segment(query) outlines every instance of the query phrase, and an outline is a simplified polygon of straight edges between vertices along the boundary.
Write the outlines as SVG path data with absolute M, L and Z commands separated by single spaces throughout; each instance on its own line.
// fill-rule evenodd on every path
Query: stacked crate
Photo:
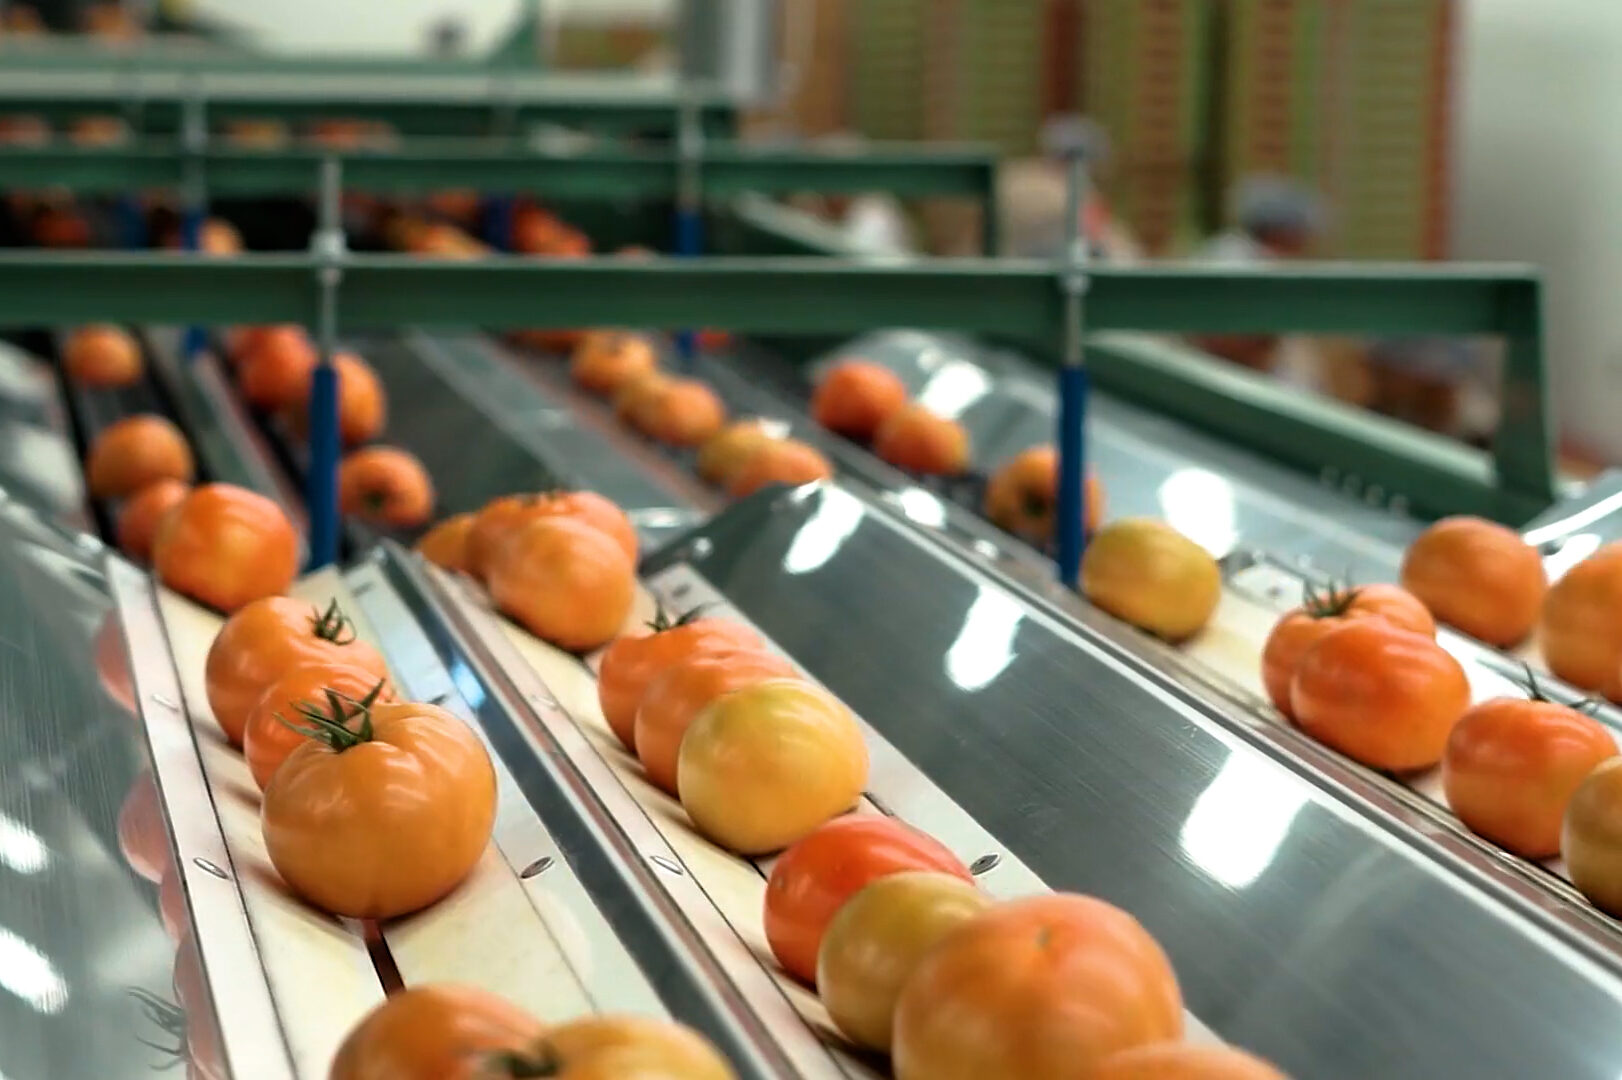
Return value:
M 931 16 L 929 0 L 859 0 L 846 11 L 850 51 L 850 121 L 861 134 L 874 139 L 920 139 L 925 135 L 926 43 Z
M 1045 110 L 1045 35 L 1048 0 L 935 0 L 927 23 L 924 130 L 927 138 L 988 143 L 1011 155 L 1025 155 L 1036 149 Z

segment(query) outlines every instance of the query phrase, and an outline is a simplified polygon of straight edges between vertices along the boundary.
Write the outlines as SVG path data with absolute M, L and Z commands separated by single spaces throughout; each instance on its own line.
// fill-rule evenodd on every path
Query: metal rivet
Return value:
M 691 593 L 691 586 L 687 584 L 682 584 L 673 589 L 671 593 L 672 598 L 676 600 L 681 600 Z
M 554 864 L 554 858 L 550 856 L 542 856 L 531 863 L 520 872 L 520 878 L 526 880 L 530 879 L 544 872 Z
M 178 704 L 176 701 L 164 694 L 155 692 L 149 695 L 151 701 L 160 706 L 173 710 L 178 709 Z
M 230 880 L 230 875 L 224 870 L 206 858 L 198 856 L 193 858 L 193 864 L 200 869 L 222 880 Z
M 538 708 L 550 710 L 559 708 L 558 704 L 555 699 L 539 694 L 530 694 L 529 699 L 530 703 Z
M 973 861 L 969 867 L 971 875 L 977 876 L 985 874 L 1000 864 L 1001 858 L 1000 854 L 993 852 L 981 856 Z
M 436 706 L 444 706 L 447 702 L 451 700 L 452 695 L 450 691 L 446 691 L 434 697 L 430 703 Z
M 650 861 L 661 868 L 675 875 L 684 875 L 685 871 L 681 864 L 670 858 L 661 854 L 649 855 Z

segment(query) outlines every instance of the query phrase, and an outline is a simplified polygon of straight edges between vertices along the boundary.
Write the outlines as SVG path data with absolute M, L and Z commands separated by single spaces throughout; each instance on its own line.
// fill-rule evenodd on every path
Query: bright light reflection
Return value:
M 966 614 L 962 628 L 945 656 L 945 669 L 949 678 L 962 689 L 973 692 L 990 685 L 1010 664 L 1014 657 L 1013 640 L 1023 616 L 1022 607 L 1005 593 L 983 586 Z
M 37 873 L 45 869 L 49 862 L 49 850 L 38 835 L 31 828 L 0 812 L 0 863 L 20 873 L 27 874 Z
M 956 418 L 991 391 L 991 381 L 978 366 L 959 360 L 948 360 L 940 365 L 917 395 L 918 402 L 934 412 L 949 418 Z
M 1180 845 L 1187 856 L 1215 879 L 1232 888 L 1241 890 L 1254 882 L 1271 863 L 1307 797 L 1301 782 L 1270 763 L 1235 751 L 1194 804 L 1180 834 Z
M 1582 533 L 1571 537 L 1563 543 L 1558 551 L 1544 558 L 1545 571 L 1551 581 L 1557 580 L 1578 563 L 1592 554 L 1601 546 L 1602 540 L 1598 533 Z
M 926 490 L 915 487 L 908 487 L 897 493 L 895 499 L 906 516 L 923 525 L 939 528 L 944 525 L 946 519 L 944 506 L 938 498 Z
M 47 957 L 26 941 L 5 928 L 0 926 L 0 987 L 12 993 L 41 1013 L 59 1014 L 67 1004 L 68 987 Z
M 821 503 L 798 530 L 781 564 L 788 574 L 805 574 L 819 569 L 832 558 L 843 544 L 856 530 L 864 513 L 860 503 L 855 497 L 836 488 L 824 488 L 821 493 Z
M 1171 526 L 1208 550 L 1214 557 L 1221 558 L 1230 552 L 1238 542 L 1232 486 L 1222 477 L 1205 469 L 1185 468 L 1174 472 L 1160 485 L 1158 496 L 1164 517 Z

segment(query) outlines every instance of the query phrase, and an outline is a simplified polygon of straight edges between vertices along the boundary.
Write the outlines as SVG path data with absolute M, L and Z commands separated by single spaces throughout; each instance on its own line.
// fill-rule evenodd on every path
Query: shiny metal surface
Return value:
M 0 484 L 10 495 L 44 511 L 74 529 L 87 528 L 89 519 L 82 476 L 55 376 L 43 360 L 7 342 L 0 342 Z
M 1052 886 L 1094 893 L 1128 908 L 1158 936 L 1178 966 L 1189 1007 L 1225 1038 L 1255 1049 L 1300 1077 L 1616 1077 L 1622 1066 L 1622 981 L 1464 870 L 1426 855 L 1423 833 L 1356 812 L 1321 786 L 1073 628 L 1047 616 L 1002 581 L 832 486 L 748 499 L 681 543 L 655 555 L 646 570 L 686 560 Z
M 128 654 L 118 630 L 105 580 L 95 564 L 101 549 L 94 541 L 57 532 L 13 500 L 0 501 L 0 1074 L 11 1080 L 53 1080 L 83 1077 L 150 1077 L 156 1069 L 184 1069 L 185 1028 L 165 1025 L 174 1020 L 176 944 L 166 933 L 158 912 L 158 889 L 131 870 L 120 852 L 121 809 L 147 769 L 147 752 L 139 721 L 133 714 Z M 159 847 L 169 843 L 160 818 L 155 824 Z

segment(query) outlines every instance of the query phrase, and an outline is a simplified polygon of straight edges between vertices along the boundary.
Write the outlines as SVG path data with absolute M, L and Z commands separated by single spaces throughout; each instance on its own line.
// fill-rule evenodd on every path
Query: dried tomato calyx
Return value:
M 1347 586 L 1329 586 L 1320 591 L 1308 583 L 1303 590 L 1303 610 L 1310 617 L 1316 619 L 1343 616 L 1357 600 L 1359 593 L 1358 588 Z
M 672 620 L 661 602 L 656 602 L 656 610 L 654 619 L 644 624 L 655 634 L 685 626 L 701 618 L 709 605 L 699 604 Z
M 131 986 L 126 988 L 126 992 L 137 1002 L 146 1020 L 167 1038 L 164 1043 L 154 1042 L 137 1034 L 136 1039 L 143 1045 L 166 1056 L 169 1060 L 153 1069 L 166 1069 L 187 1059 L 187 1028 L 185 1011 L 179 1006 L 143 988 Z
M 318 638 L 326 640 L 338 645 L 346 645 L 356 640 L 357 636 L 353 621 L 342 611 L 335 596 L 330 601 L 325 611 L 313 607 L 310 619 L 312 632 Z
M 355 700 L 329 687 L 324 688 L 325 704 L 303 701 L 295 703 L 294 709 L 305 723 L 301 725 L 290 721 L 278 713 L 276 719 L 290 729 L 306 737 L 322 743 L 338 754 L 375 738 L 370 710 L 386 686 L 386 679 L 379 679 L 363 699 Z M 358 720 L 358 726 L 351 727 Z
M 528 1051 L 502 1051 L 489 1055 L 479 1076 L 509 1080 L 531 1080 L 561 1075 L 568 1066 L 563 1057 L 549 1040 L 543 1039 Z

